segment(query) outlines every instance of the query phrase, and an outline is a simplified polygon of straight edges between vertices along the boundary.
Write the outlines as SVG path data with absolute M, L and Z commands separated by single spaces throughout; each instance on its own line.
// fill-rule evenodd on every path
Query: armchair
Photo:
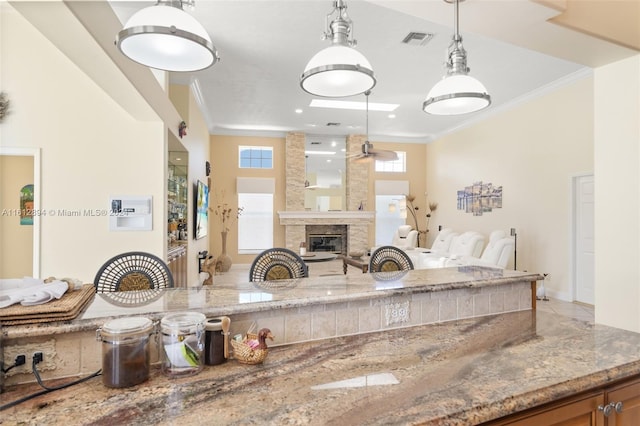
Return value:
M 412 229 L 411 225 L 401 225 L 395 232 L 392 241 L 391 245 L 398 248 L 403 249 L 412 249 L 417 247 L 418 239 L 418 231 Z

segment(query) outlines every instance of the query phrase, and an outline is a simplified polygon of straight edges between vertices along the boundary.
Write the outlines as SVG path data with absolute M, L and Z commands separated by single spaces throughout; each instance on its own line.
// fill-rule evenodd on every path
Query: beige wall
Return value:
M 34 157 L 9 155 L 5 156 L 0 155 L 0 233 L 1 237 L 0 242 L 0 278 L 14 278 L 32 275 L 33 249 L 33 225 L 20 225 L 20 217 L 17 213 L 20 209 L 20 190 L 25 185 L 34 183 Z
M 41 276 L 75 277 L 91 283 L 97 271 L 106 260 L 119 253 L 135 250 L 148 251 L 165 259 L 166 242 L 167 128 L 161 120 L 139 121 L 127 112 L 106 92 L 7 3 L 3 1 L 1 19 L 1 87 L 11 98 L 11 111 L 0 127 L 0 140 L 4 147 L 41 148 L 42 210 L 53 213 L 41 219 Z M 83 212 L 108 209 L 110 195 L 151 195 L 153 199 L 153 231 L 109 232 L 107 216 L 89 216 Z M 189 158 L 202 165 L 208 156 L 208 133 L 201 123 L 193 123 L 193 130 L 201 140 L 201 147 Z M 79 211 L 81 216 L 62 216 L 60 210 Z M 126 90 L 129 96 L 136 96 L 127 86 L 119 89 Z M 191 255 L 190 263 L 197 265 L 196 254 Z
M 527 102 L 475 125 L 427 145 L 427 184 L 430 198 L 440 204 L 432 222 L 434 226 L 450 227 L 459 232 L 476 229 L 487 237 L 492 230 L 501 229 L 508 233 L 514 227 L 518 234 L 517 257 L 517 269 L 550 274 L 546 286 L 548 294 L 572 301 L 572 278 L 570 269 L 572 178 L 593 172 L 593 77 L 587 77 L 553 92 Z M 503 207 L 477 217 L 456 208 L 456 192 L 478 181 L 503 187 Z M 513 258 L 509 266 L 513 267 Z
M 600 323 L 640 332 L 640 270 L 638 264 L 640 254 L 640 56 L 640 55 L 599 68 L 595 70 L 595 192 L 596 196 L 595 211 L 595 247 L 596 253 L 595 320 Z
M 276 190 L 274 197 L 274 247 L 285 247 L 285 234 L 284 227 L 279 224 L 278 211 L 285 210 L 285 138 L 281 138 L 246 136 L 234 136 L 212 135 L 210 139 L 211 143 L 210 147 L 212 172 L 210 206 L 215 208 L 216 204 L 221 202 L 223 193 L 225 202 L 233 206 L 237 202 L 236 177 L 275 178 Z M 272 170 L 262 169 L 239 169 L 238 147 L 242 145 L 253 146 L 268 146 L 273 147 L 274 162 Z M 234 263 L 247 264 L 253 261 L 255 255 L 238 255 L 237 232 L 237 222 L 233 221 L 228 235 L 227 246 L 227 253 L 232 259 Z M 222 244 L 220 235 L 221 225 L 220 219 L 210 212 L 209 222 L 210 252 L 214 257 L 220 254 Z

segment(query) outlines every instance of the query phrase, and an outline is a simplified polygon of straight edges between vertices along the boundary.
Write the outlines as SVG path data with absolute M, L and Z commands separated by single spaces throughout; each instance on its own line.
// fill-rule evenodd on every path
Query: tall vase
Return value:
M 228 272 L 232 264 L 232 260 L 230 256 L 227 255 L 227 239 L 228 231 L 221 231 L 222 243 L 222 252 L 218 257 L 216 263 L 216 270 L 222 272 Z

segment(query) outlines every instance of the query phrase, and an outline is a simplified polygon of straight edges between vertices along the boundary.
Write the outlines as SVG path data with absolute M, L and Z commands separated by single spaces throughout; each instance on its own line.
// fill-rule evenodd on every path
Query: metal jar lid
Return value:
M 189 312 L 179 312 L 177 313 L 169 314 L 162 318 L 161 323 L 161 328 L 163 332 L 168 332 L 170 333 L 178 331 L 183 332 L 188 332 L 188 333 L 197 331 L 198 329 L 202 330 L 207 317 L 203 313 Z
M 126 318 L 120 318 L 108 321 L 98 331 L 98 335 L 109 340 L 122 340 L 130 338 L 143 336 L 151 334 L 153 327 L 153 323 L 149 318 L 143 317 L 130 317 Z

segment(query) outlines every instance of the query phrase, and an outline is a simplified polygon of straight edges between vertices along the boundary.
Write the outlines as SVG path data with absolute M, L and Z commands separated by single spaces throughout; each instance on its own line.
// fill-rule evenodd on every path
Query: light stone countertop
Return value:
M 284 424 L 339 425 L 401 425 L 408 424 L 469 425 L 483 422 L 638 374 L 640 370 L 640 334 L 570 319 L 554 314 L 532 310 L 326 340 L 273 348 L 262 366 L 246 366 L 231 360 L 222 365 L 204 368 L 199 374 L 188 378 L 168 379 L 155 369 L 147 382 L 127 389 L 110 389 L 103 386 L 99 378 L 42 396 L 0 412 L 0 425 L 29 424 L 67 424 L 187 425 L 196 424 L 234 425 L 280 425 Z M 37 391 L 39 387 L 34 384 L 10 388 L 0 395 L 4 404 Z M 324 385 L 348 380 L 352 387 L 315 388 Z
M 465 288 L 479 288 L 525 282 L 534 282 L 544 278 L 540 274 L 474 266 L 457 267 L 404 271 L 385 273 L 338 275 L 258 283 L 244 282 L 228 284 L 220 284 L 199 288 L 179 288 L 163 290 L 149 290 L 145 294 L 148 298 L 145 303 L 138 306 L 129 305 L 125 299 L 139 292 L 124 292 L 97 294 L 86 310 L 76 320 L 53 323 L 2 327 L 3 337 L 8 338 L 47 336 L 78 331 L 91 331 L 101 326 L 109 319 L 122 316 L 145 315 L 157 321 L 166 313 L 185 310 L 202 312 L 210 317 L 308 306 L 326 303 L 337 303 L 416 293 L 433 292 Z

